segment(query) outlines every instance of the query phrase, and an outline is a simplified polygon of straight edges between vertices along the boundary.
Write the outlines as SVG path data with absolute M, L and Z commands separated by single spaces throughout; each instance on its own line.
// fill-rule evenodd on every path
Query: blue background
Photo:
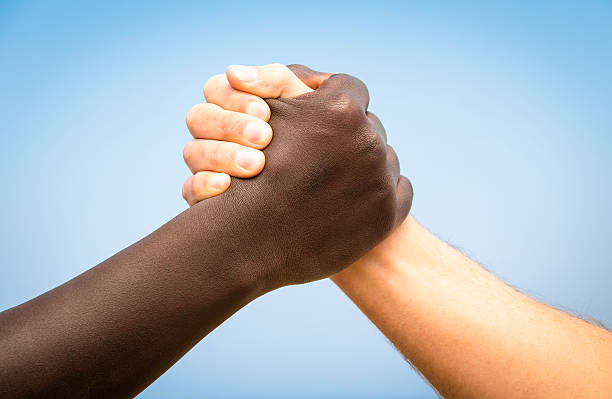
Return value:
M 64 282 L 150 232 L 186 207 L 180 195 L 181 183 L 189 175 L 180 155 L 189 137 L 183 121 L 188 108 L 202 100 L 201 88 L 208 77 L 223 72 L 228 64 L 304 63 L 320 70 L 348 72 L 362 78 L 371 89 L 371 108 L 381 118 L 401 159 L 403 172 L 412 178 L 416 193 L 413 213 L 427 227 L 466 252 L 508 282 L 550 304 L 562 306 L 605 323 L 612 323 L 611 189 L 612 99 L 612 2 L 467 2 L 346 3 L 310 2 L 129 3 L 1 2 L 0 7 L 0 114 L 2 138 L 0 149 L 0 309 L 11 307 Z M 220 327 L 142 394 L 142 398 L 178 397 L 278 398 L 437 397 L 429 387 L 329 280 L 281 289 L 253 302 Z

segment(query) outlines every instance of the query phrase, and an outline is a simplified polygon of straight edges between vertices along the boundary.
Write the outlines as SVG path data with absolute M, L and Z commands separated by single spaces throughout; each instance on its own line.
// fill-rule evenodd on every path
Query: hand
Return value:
M 261 175 L 247 181 L 237 179 L 222 200 L 229 202 L 240 201 L 239 197 L 247 197 L 250 209 L 257 209 L 257 216 L 252 212 L 245 216 L 249 230 L 257 231 L 243 243 L 247 246 L 254 246 L 261 258 L 255 261 L 271 264 L 264 272 L 265 285 L 271 287 L 304 282 L 326 277 L 345 267 L 379 242 L 408 214 L 413 192 L 408 180 L 399 175 L 399 166 L 393 150 L 387 146 L 383 128 L 377 118 L 367 111 L 368 96 L 366 87 L 357 79 L 344 75 L 324 75 L 313 72 L 304 67 L 296 67 L 312 86 L 322 85 L 315 92 L 303 85 L 300 90 L 266 83 L 274 70 L 284 76 L 285 82 L 300 82 L 289 70 L 278 65 L 256 68 L 235 67 L 228 69 L 227 78 L 233 89 L 258 88 L 256 95 L 281 97 L 266 101 L 272 110 L 270 125 L 274 128 L 275 138 L 265 151 L 268 164 Z M 190 131 L 204 131 L 203 126 L 208 117 L 201 108 L 189 111 L 196 114 L 188 118 Z M 238 101 L 229 101 L 226 107 L 236 109 L 246 106 Z M 193 158 L 187 157 L 192 171 L 202 171 L 194 163 Z M 284 97 L 299 93 L 310 91 L 295 98 Z
M 194 139 L 185 146 L 182 156 L 193 175 L 184 182 L 182 190 L 183 197 L 190 206 L 198 202 L 225 192 L 230 184 L 230 176 L 248 178 L 256 175 L 264 168 L 265 156 L 261 150 L 267 146 L 272 138 L 272 129 L 267 122 L 270 117 L 270 111 L 266 102 L 260 97 L 232 88 L 225 74 L 212 76 L 206 83 L 203 89 L 204 96 L 207 102 L 195 106 L 187 113 L 186 122 Z M 277 97 L 275 90 L 284 95 L 296 96 L 313 90 L 301 81 L 283 65 L 278 64 L 264 68 L 265 78 L 261 85 L 270 83 L 266 88 L 269 97 Z M 228 69 L 228 77 L 232 75 Z

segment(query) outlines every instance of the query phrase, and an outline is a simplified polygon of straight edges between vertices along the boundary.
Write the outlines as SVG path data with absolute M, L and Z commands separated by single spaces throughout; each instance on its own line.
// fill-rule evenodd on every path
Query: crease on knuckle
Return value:
M 281 97 L 285 95 L 288 87 L 292 83 L 293 73 L 287 66 L 279 63 L 269 64 L 270 70 L 270 79 L 268 83 L 270 91 L 274 92 L 277 96 Z
M 273 63 L 268 65 L 270 71 L 275 75 L 286 75 L 286 73 L 291 71 L 286 67 L 286 66 L 280 63 Z
M 243 131 L 249 122 L 249 120 L 243 120 L 244 116 L 241 114 L 235 114 L 229 118 L 224 121 L 221 128 L 223 137 L 222 140 L 227 141 L 233 142 L 237 142 L 243 135 Z
M 369 130 L 367 130 L 358 135 L 358 140 L 354 140 L 361 159 L 366 163 L 367 167 L 377 170 L 386 167 L 387 157 L 387 152 L 386 145 L 377 133 Z
M 351 122 L 357 124 L 362 123 L 366 116 L 365 111 L 359 102 L 354 97 L 349 94 L 341 92 L 329 101 L 327 106 L 329 111 L 333 113 L 336 117 L 346 122 Z
M 210 97 L 210 92 L 219 88 L 226 84 L 227 79 L 225 75 L 221 74 L 212 76 L 208 79 L 204 85 L 203 90 L 203 94 L 207 101 Z
M 212 170 L 216 171 L 220 171 L 219 168 L 223 166 L 224 155 L 228 151 L 224 151 L 223 144 L 222 142 L 216 142 L 212 141 L 208 147 L 209 148 L 205 148 L 204 155 L 207 164 Z
M 195 173 L 193 180 L 192 191 L 195 197 L 197 198 L 201 198 L 206 192 L 207 182 L 207 178 L 205 174 L 201 173 L 197 173 L 196 175 Z
M 199 118 L 199 114 L 202 110 L 202 104 L 197 104 L 192 107 L 191 107 L 187 113 L 185 118 L 185 122 L 189 130 L 193 129 L 197 123 L 197 122 Z
M 192 177 L 190 177 L 183 183 L 181 191 L 182 191 L 182 195 L 183 199 L 189 203 L 190 203 L 188 196 L 188 188 L 191 183 L 190 182 L 191 179 L 192 181 Z
M 189 141 L 185 146 L 183 150 L 183 158 L 184 162 L 188 165 L 192 162 L 194 155 L 194 151 L 193 147 L 194 145 L 194 141 Z

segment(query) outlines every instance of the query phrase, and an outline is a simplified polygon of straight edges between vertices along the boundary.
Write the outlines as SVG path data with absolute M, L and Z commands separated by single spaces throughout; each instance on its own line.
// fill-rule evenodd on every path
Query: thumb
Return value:
M 318 89 L 321 84 L 334 73 L 327 73 L 323 72 L 315 71 L 303 65 L 299 64 L 292 64 L 287 66 L 301 81 L 314 90 Z
M 227 68 L 226 73 L 227 78 L 230 84 L 234 89 L 252 94 L 262 98 L 266 98 L 293 97 L 313 91 L 313 89 L 303 82 L 287 66 L 280 64 L 271 64 L 263 66 L 252 66 L 232 65 Z M 316 83 L 316 79 L 312 78 L 308 78 L 308 82 L 312 84 Z

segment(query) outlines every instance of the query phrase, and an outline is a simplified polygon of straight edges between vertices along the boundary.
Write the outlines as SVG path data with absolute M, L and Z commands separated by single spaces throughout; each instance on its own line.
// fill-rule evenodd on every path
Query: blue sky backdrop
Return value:
M 460 248 L 505 280 L 544 301 L 612 324 L 611 180 L 612 170 L 612 1 L 413 2 L 259 2 L 126 2 L 0 1 L 0 190 L 0 305 L 2 309 L 21 303 L 71 278 L 147 234 L 186 208 L 179 191 L 188 171 L 181 158 L 182 147 L 190 139 L 183 120 L 189 107 L 202 101 L 201 87 L 209 76 L 223 72 L 227 64 L 303 63 L 321 70 L 346 72 L 362 78 L 371 89 L 371 109 L 380 117 L 401 160 L 403 173 L 412 179 L 415 189 L 414 215 L 428 228 Z M 141 398 L 317 398 L 435 398 L 435 394 L 332 283 L 328 281 L 281 289 L 250 304 L 215 331 L 142 394 Z

